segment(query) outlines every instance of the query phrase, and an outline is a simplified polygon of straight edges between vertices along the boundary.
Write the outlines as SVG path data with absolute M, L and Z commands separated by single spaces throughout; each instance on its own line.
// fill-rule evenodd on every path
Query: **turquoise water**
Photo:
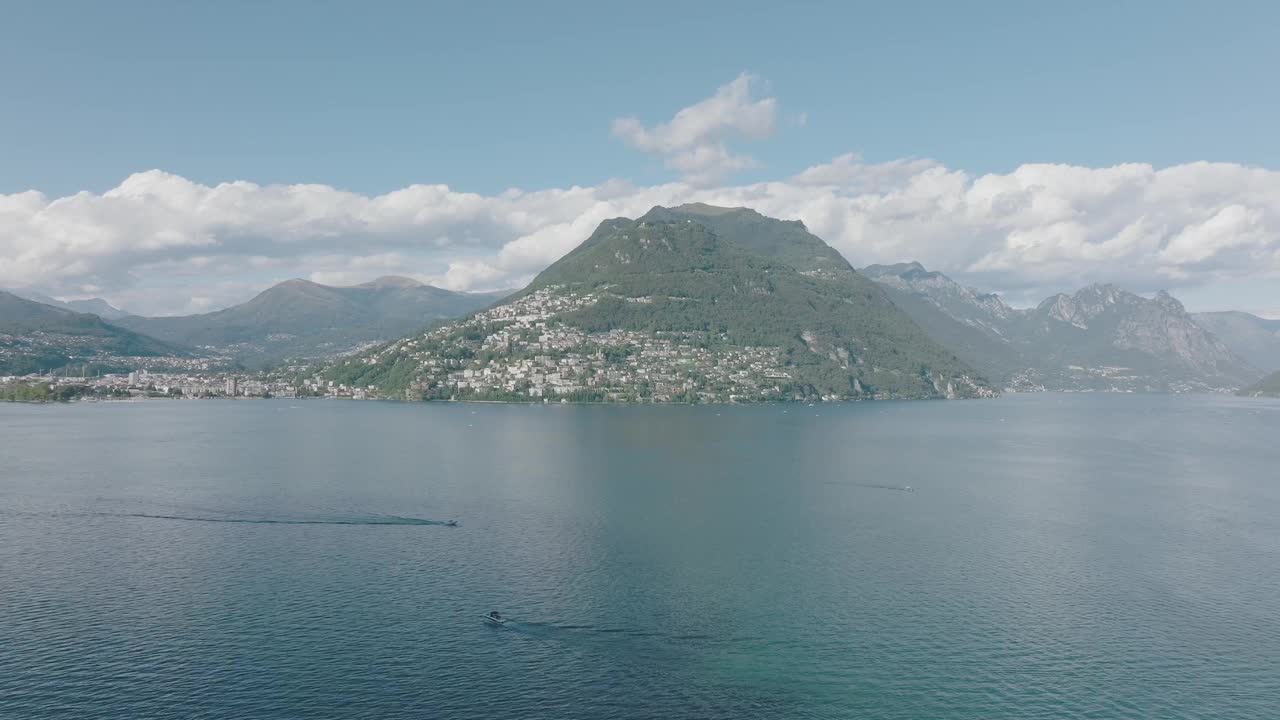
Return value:
M 591 407 L 327 402 L 155 402 L 44 407 L 0 405 L 0 718 L 1234 718 L 1276 718 L 1280 707 L 1280 403 L 1209 397 L 1031 395 L 991 401 L 735 407 Z M 504 628 L 486 626 L 479 616 L 495 608 L 513 618 Z

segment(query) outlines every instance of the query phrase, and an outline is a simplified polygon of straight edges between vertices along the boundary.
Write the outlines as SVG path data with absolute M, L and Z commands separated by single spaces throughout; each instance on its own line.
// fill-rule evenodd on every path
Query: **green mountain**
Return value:
M 640 218 L 639 222 L 685 222 L 701 224 L 721 238 L 731 238 L 733 243 L 746 251 L 774 259 L 807 275 L 842 276 L 856 275 L 854 269 L 840 253 L 816 236 L 810 233 L 801 221 L 785 221 L 767 217 L 749 208 L 723 208 L 700 203 L 693 203 L 671 208 L 656 207 Z
M 1091 285 L 1071 295 L 1059 294 L 1031 309 L 1021 310 L 1007 307 L 997 296 L 962 286 L 941 273 L 927 271 L 917 263 L 868 267 L 862 271 L 883 285 L 897 304 L 935 339 L 954 350 L 958 356 L 1003 385 L 1023 389 L 1155 391 L 1199 391 L 1237 388 L 1254 381 L 1262 374 L 1206 329 L 1173 297 L 1162 291 L 1150 300 L 1109 285 Z
M 604 221 L 586 241 L 541 273 L 523 292 L 492 309 L 417 337 L 407 338 L 338 367 L 333 377 L 357 385 L 374 385 L 389 393 L 411 385 L 435 396 L 530 397 L 672 401 L 682 400 L 969 397 L 991 394 L 975 372 L 935 342 L 891 302 L 880 287 L 855 272 L 841 256 L 798 224 L 769 219 L 748 210 L 687 206 L 672 209 L 656 208 L 638 220 L 622 218 Z
M 112 368 L 130 367 L 128 358 L 188 355 L 184 349 L 106 322 L 96 315 L 81 313 L 28 300 L 0 290 L 0 375 L 21 375 L 55 370 L 73 364 L 95 364 Z
M 1268 376 L 1257 383 L 1238 392 L 1239 395 L 1253 397 L 1271 397 L 1280 398 L 1280 372 L 1276 372 Z
M 1242 312 L 1218 312 L 1196 313 L 1191 315 L 1196 323 L 1215 335 L 1226 345 L 1252 365 L 1265 371 L 1280 370 L 1280 320 L 1266 319 Z
M 384 277 L 368 283 L 347 287 L 332 287 L 297 278 L 269 288 L 245 303 L 207 314 L 167 317 L 125 317 L 118 324 L 169 341 L 228 354 L 243 363 L 258 364 L 293 358 L 316 358 L 346 353 L 365 345 L 388 340 L 423 328 L 437 320 L 461 316 L 496 302 L 503 294 L 452 292 L 399 277 Z

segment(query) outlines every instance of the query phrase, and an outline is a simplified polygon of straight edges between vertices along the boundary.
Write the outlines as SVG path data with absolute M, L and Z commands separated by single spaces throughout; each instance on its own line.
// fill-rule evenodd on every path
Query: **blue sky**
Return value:
M 657 122 L 745 70 L 760 76 L 789 111 L 806 115 L 804 128 L 786 127 L 757 152 L 759 178 L 790 174 L 844 152 L 857 151 L 870 161 L 923 156 L 973 173 L 1004 172 L 1029 161 L 1096 166 L 1145 161 L 1160 166 L 1201 159 L 1280 167 L 1280 97 L 1273 91 L 1280 62 L 1280 4 L 1088 2 L 1062 3 L 804 3 L 299 3 L 26 2 L 8 5 L 0 37 L 0 135 L 0 193 L 34 189 L 53 195 L 106 190 L 134 171 L 161 168 L 207 184 L 246 177 L 261 183 L 319 182 L 366 193 L 380 193 L 416 182 L 439 182 L 474 192 L 591 184 L 616 176 L 647 184 L 670 176 L 659 164 L 635 154 L 609 136 L 609 122 L 623 114 Z
M 692 200 L 747 205 L 779 217 L 801 219 L 858 265 L 914 259 L 1022 305 L 1093 282 L 1115 282 L 1142 294 L 1170 288 L 1193 309 L 1240 308 L 1280 318 L 1280 95 L 1275 93 L 1280 5 L 1272 3 L 1022 2 L 661 3 L 14 2 L 4 5 L 0 26 L 0 287 L 26 287 L 62 297 L 101 296 L 139 312 L 188 313 L 242 301 L 273 282 L 298 276 L 331 283 L 358 283 L 380 274 L 402 274 L 455 289 L 515 287 L 583 239 L 601 219 Z

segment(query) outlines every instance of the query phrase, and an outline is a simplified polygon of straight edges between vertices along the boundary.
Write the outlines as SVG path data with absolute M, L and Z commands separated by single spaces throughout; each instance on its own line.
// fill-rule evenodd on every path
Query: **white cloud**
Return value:
M 758 166 L 753 157 L 731 153 L 727 142 L 732 139 L 761 140 L 774 134 L 777 124 L 777 102 L 775 98 L 753 99 L 753 91 L 760 83 L 755 76 L 744 73 L 731 82 L 719 88 L 713 96 L 681 110 L 668 122 L 647 129 L 636 117 L 619 118 L 613 122 L 613 134 L 635 148 L 664 158 L 667 165 L 680 172 L 687 183 L 700 186 L 706 186 L 716 183 L 732 172 Z
M 444 185 L 415 185 L 380 196 L 367 196 L 320 185 L 267 185 L 239 182 L 208 186 L 157 170 L 132 175 L 112 191 L 49 199 L 36 191 L 0 196 L 0 287 L 33 287 L 64 298 L 96 294 L 138 312 L 188 312 L 243 300 L 271 283 L 296 276 L 351 284 L 387 274 L 407 275 L 451 288 L 483 290 L 517 286 L 586 238 L 602 219 L 639 215 L 653 206 L 695 201 L 750 206 L 769 216 L 801 220 L 858 265 L 914 259 L 976 284 L 1028 300 L 1095 281 L 1117 282 L 1137 291 L 1183 288 L 1204 299 L 1209 287 L 1225 298 L 1243 280 L 1256 286 L 1280 275 L 1280 172 L 1229 164 L 1194 163 L 1159 169 L 1137 163 L 1099 169 L 1061 165 L 1025 165 L 1005 174 L 975 176 L 922 159 L 870 164 L 848 154 L 784 180 L 711 188 L 683 182 L 641 187 L 615 181 L 596 186 L 484 195 L 456 192 Z M 660 129 L 664 134 L 703 138 L 705 131 Z

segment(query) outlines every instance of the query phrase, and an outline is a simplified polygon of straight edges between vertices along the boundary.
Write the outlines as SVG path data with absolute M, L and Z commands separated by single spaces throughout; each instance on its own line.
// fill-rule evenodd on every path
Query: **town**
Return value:
M 601 297 L 599 293 L 576 293 L 552 285 L 467 319 L 392 344 L 365 356 L 352 358 L 340 365 L 335 375 L 338 379 L 364 377 L 360 366 L 407 368 L 412 378 L 403 392 L 405 399 L 482 399 L 516 401 L 725 402 L 793 399 L 786 389 L 791 379 L 778 348 L 740 347 L 725 344 L 723 336 L 693 332 L 644 332 L 616 330 L 588 333 L 562 321 L 562 316 L 594 305 Z M 627 302 L 653 302 L 643 298 L 626 298 Z M 393 388 L 374 391 L 389 396 Z
M 0 376 L 0 400 L 94 400 L 149 399 L 308 398 L 335 398 L 363 400 L 379 397 L 373 388 L 354 387 L 322 379 L 311 365 L 292 365 L 281 368 L 257 371 L 211 371 L 199 369 L 151 371 L 144 369 L 123 373 L 100 373 L 91 375 L 72 366 L 50 373 L 19 376 Z M 117 363 L 129 358 L 116 358 Z

